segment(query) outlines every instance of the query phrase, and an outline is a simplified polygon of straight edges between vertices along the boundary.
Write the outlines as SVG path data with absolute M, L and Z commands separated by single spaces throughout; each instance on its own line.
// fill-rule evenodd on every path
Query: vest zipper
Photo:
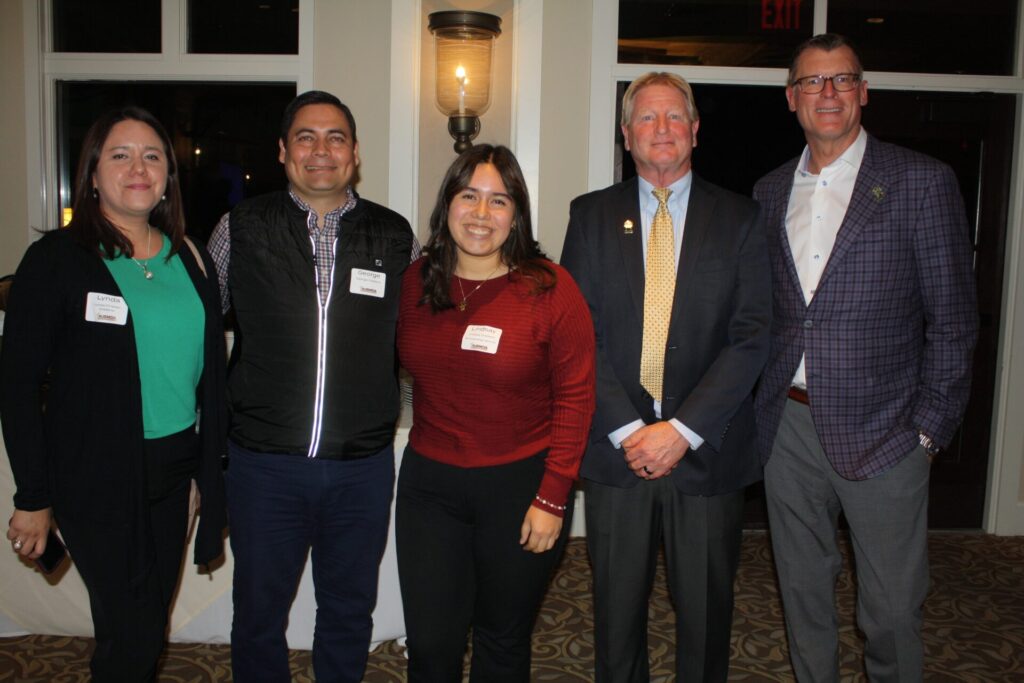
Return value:
M 316 242 L 311 234 L 310 239 L 314 255 L 315 296 L 318 308 L 317 364 L 313 413 L 313 426 L 307 458 L 317 457 L 322 432 L 323 410 L 326 377 L 327 349 L 327 316 L 333 291 L 334 277 L 336 269 L 336 255 L 337 235 L 332 242 L 332 263 L 329 288 L 325 303 L 321 302 L 319 283 L 319 270 L 316 258 Z

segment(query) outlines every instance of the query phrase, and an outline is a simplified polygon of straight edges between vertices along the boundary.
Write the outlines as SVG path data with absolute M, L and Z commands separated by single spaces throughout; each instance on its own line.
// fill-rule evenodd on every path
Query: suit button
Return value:
M 813 321 L 809 319 L 808 319 L 803 322 L 803 326 L 805 329 L 809 329 L 813 327 Z

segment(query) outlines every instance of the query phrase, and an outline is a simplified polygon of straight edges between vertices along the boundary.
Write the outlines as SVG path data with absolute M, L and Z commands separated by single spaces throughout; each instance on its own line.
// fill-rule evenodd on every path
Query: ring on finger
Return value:
M 642 467 L 643 471 L 648 475 L 653 475 L 653 471 L 646 465 Z
M 23 546 L 23 542 L 19 539 L 14 541 L 13 546 L 14 550 L 21 550 Z

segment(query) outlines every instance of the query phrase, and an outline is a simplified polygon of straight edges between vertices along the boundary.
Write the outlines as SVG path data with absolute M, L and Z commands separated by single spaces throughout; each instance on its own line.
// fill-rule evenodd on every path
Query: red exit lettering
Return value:
M 777 29 L 792 30 L 800 28 L 800 8 L 803 0 L 762 0 L 761 25 L 762 30 L 773 30 Z

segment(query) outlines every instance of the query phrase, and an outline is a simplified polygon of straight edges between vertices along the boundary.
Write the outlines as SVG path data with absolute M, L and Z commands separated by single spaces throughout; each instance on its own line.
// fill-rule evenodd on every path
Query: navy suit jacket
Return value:
M 737 490 L 762 477 L 756 445 L 752 390 L 767 357 L 771 308 L 769 271 L 762 214 L 754 201 L 710 184 L 695 176 L 691 187 L 666 350 L 662 419 L 676 418 L 706 440 L 699 450 L 689 451 L 670 476 L 679 490 L 688 495 L 713 495 Z M 561 260 L 588 301 L 595 326 L 597 346 L 597 405 L 588 446 L 581 467 L 581 476 L 606 485 L 629 487 L 641 481 L 626 465 L 623 450 L 614 448 L 607 435 L 638 418 L 649 424 L 656 421 L 651 397 L 639 384 L 643 326 L 644 264 L 637 178 L 574 199 Z M 623 226 L 631 220 L 632 230 Z
M 789 387 L 802 353 L 806 353 L 807 392 L 817 433 L 832 465 L 843 478 L 860 481 L 890 469 L 917 446 L 919 430 L 943 446 L 948 445 L 959 423 L 968 399 L 972 354 L 977 332 L 977 311 L 972 256 L 964 207 L 954 174 L 948 166 L 921 154 L 869 137 L 850 203 L 813 299 L 806 306 L 787 236 L 785 221 L 798 158 L 790 161 L 759 180 L 753 192 L 765 211 L 773 280 L 774 304 L 770 357 L 755 400 L 763 459 L 769 458 Z

